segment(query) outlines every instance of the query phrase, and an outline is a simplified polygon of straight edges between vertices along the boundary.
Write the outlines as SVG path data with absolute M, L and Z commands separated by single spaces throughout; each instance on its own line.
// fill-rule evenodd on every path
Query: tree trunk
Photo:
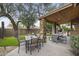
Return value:
M 12 17 L 8 14 L 6 14 L 6 18 L 7 16 L 10 20 L 13 26 L 14 32 L 14 36 L 17 37 L 17 32 L 18 30 L 17 25 Z
M 10 20 L 13 26 L 13 29 L 16 30 L 17 30 L 17 25 L 12 17 L 8 14 L 6 14 L 6 18 L 7 16 Z
M 26 33 L 30 34 L 30 26 L 27 26 L 27 30 L 28 32 Z

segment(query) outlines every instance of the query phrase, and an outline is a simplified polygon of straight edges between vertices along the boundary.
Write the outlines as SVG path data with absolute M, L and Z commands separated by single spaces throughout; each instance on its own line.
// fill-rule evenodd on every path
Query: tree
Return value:
M 39 3 L 37 4 L 36 5 L 37 9 L 38 17 L 45 15 L 48 11 L 49 10 L 51 9 L 52 3 Z
M 47 22 L 46 25 L 46 29 L 50 31 L 52 30 L 52 28 L 53 24 Z
M 14 30 L 17 30 L 17 25 L 16 25 L 14 20 L 11 15 L 12 14 L 14 13 L 11 13 L 15 10 L 12 8 L 12 9 L 9 7 L 13 7 L 13 4 L 9 5 L 11 4 L 0 4 L 0 17 L 4 16 L 9 18 L 11 22 L 13 25 Z
M 17 38 L 18 33 L 18 29 L 16 19 L 17 21 L 21 13 L 25 13 L 26 12 L 26 8 L 25 8 L 24 4 L 16 4 L 8 3 L 10 4 L 6 3 L 7 4 L 2 3 L 1 5 L 0 3 L 0 17 L 6 16 L 5 17 L 9 18 L 13 26 L 14 32 L 14 34 Z
M 26 26 L 29 31 L 30 27 L 30 26 L 34 25 L 34 24 L 41 15 L 45 15 L 44 14 L 47 10 L 47 6 L 51 4 L 34 4 L 30 3 L 32 4 L 24 4 L 26 12 L 21 12 L 19 19 L 20 21 L 21 19 L 22 23 Z
M 30 26 L 34 25 L 34 23 L 36 22 L 36 17 L 37 15 L 35 13 L 34 5 L 33 4 L 24 4 L 25 7 L 24 8 L 25 8 L 25 11 L 23 11 L 20 14 L 19 20 L 21 20 L 22 24 L 25 25 L 28 30 L 28 31 L 30 30 Z M 26 12 L 25 12 L 26 11 Z

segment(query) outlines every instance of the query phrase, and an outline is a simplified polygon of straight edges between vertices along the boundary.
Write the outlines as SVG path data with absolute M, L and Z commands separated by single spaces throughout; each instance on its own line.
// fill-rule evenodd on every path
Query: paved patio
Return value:
M 25 53 L 25 47 L 23 46 L 21 46 L 20 54 L 18 54 L 18 48 L 17 48 L 6 55 L 7 56 L 19 56 L 17 55 L 21 56 L 73 56 L 73 55 L 70 51 L 71 49 L 69 45 L 69 43 L 65 44 L 60 43 L 56 43 L 49 40 L 47 40 L 47 42 L 41 49 L 39 53 L 36 49 L 32 54 L 33 55 L 29 55 L 31 54 L 29 52 Z

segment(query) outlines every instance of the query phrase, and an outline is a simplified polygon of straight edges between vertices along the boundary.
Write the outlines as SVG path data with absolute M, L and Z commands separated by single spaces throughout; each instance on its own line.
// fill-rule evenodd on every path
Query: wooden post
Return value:
M 52 36 L 54 33 L 54 27 L 52 23 Z
M 71 31 L 69 31 L 67 33 L 68 37 L 70 35 L 75 35 L 73 34 L 74 32 L 73 30 L 72 32 L 73 28 L 73 25 L 71 20 L 70 25 L 70 27 Z
M 2 32 L 1 35 L 2 40 L 4 37 L 4 22 L 2 22 L 2 26 L 1 31 Z
M 4 22 L 2 20 L 2 24 L 1 33 L 1 38 L 4 39 L 4 32 L 5 34 L 4 30 L 5 32 L 4 26 Z M 4 56 L 6 53 L 6 46 L 2 46 L 4 47 Z
M 56 23 L 54 23 L 54 33 L 56 33 Z
M 1 31 L 2 32 L 0 27 L 0 38 L 3 36 L 1 36 L 2 34 Z
M 71 20 L 71 30 L 73 30 L 73 25 Z

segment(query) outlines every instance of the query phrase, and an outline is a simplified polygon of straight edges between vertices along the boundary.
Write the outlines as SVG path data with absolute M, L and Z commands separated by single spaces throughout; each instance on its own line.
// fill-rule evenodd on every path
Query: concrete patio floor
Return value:
M 33 51 L 32 55 L 30 55 L 29 50 L 26 54 L 25 51 L 25 47 L 23 46 L 21 46 L 20 50 L 20 54 L 18 54 L 18 48 L 17 48 L 6 55 L 7 56 L 73 56 L 73 55 L 70 51 L 71 49 L 68 43 L 67 44 L 57 43 L 53 42 L 49 40 L 48 39 L 46 44 L 44 44 L 44 46 L 40 49 L 39 53 L 37 50 Z

